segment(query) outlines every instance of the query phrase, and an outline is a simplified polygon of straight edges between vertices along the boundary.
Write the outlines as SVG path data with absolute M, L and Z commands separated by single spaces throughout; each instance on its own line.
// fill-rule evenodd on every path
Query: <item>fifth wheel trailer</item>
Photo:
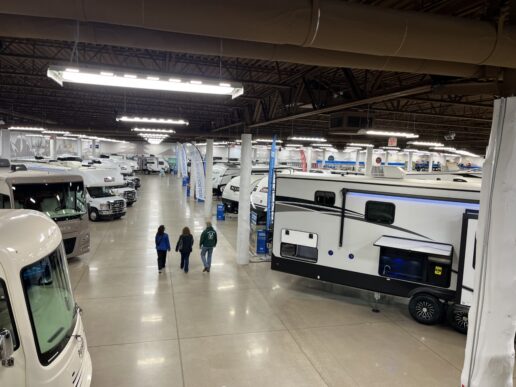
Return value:
M 284 175 L 278 174 L 276 178 L 273 241 L 271 269 L 333 283 L 409 298 L 409 312 L 419 323 L 432 324 L 442 320 L 447 310 L 450 323 L 461 332 L 467 330 L 467 310 L 471 301 L 473 282 L 476 217 L 479 209 L 480 183 L 431 181 L 400 179 L 381 179 L 362 176 L 339 177 L 304 175 Z
M 0 210 L 0 387 L 87 387 L 91 385 L 92 367 L 79 306 L 74 300 L 61 234 L 58 225 L 41 213 L 29 210 Z

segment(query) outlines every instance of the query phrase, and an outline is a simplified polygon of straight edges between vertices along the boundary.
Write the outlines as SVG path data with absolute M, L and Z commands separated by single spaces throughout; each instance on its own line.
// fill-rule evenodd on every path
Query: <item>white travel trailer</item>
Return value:
M 223 192 L 226 186 L 234 177 L 239 176 L 240 172 L 240 166 L 235 164 L 225 163 L 220 163 L 213 166 L 212 178 L 213 186 L 213 192 L 219 195 Z
M 225 211 L 231 213 L 238 213 L 238 209 L 240 189 L 240 176 L 237 176 L 230 181 L 226 186 L 222 194 L 222 201 L 225 207 Z M 253 190 L 259 182 L 263 179 L 264 175 L 262 174 L 252 174 L 251 177 L 249 194 L 251 194 Z
M 441 320 L 447 309 L 450 323 L 457 329 L 465 330 L 467 326 L 467 310 L 472 298 L 476 218 L 479 209 L 480 183 L 457 183 L 453 182 L 374 178 L 359 176 L 340 177 L 305 175 L 283 175 L 276 176 L 272 260 L 272 269 L 320 280 L 408 298 L 410 314 L 420 323 L 433 324 Z
M 75 301 L 72 291 L 61 233 L 58 226 L 46 216 L 36 211 L 24 210 L 0 210 L 0 387 L 63 387 L 74 386 L 87 387 L 91 385 L 92 365 L 79 307 Z
M 69 258 L 82 255 L 90 251 L 90 236 L 88 220 L 85 216 L 86 212 L 85 193 L 83 180 L 79 175 L 63 174 L 51 174 L 47 172 L 28 171 L 22 166 L 11 166 L 7 160 L 0 158 L 0 209 L 29 209 L 39 211 L 45 214 L 57 223 L 61 230 L 64 240 L 65 251 Z

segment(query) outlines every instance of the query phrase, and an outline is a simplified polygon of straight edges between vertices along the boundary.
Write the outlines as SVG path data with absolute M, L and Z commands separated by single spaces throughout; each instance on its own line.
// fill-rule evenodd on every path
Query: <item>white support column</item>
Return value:
M 307 172 L 310 172 L 311 170 L 312 159 L 313 153 L 313 149 L 311 146 L 307 148 L 306 156 L 307 168 Z
M 514 262 L 514 253 L 516 249 L 516 239 L 513 234 L 516 227 L 516 180 L 514 176 L 513 160 L 516 153 L 516 97 L 495 100 L 490 138 L 484 165 L 480 201 L 481 205 L 476 233 L 476 261 L 473 299 L 468 319 L 468 331 L 464 365 L 461 378 L 462 385 L 466 387 L 513 386 L 514 351 L 514 340 L 516 328 L 516 304 L 513 297 L 516 291 L 516 266 Z
M 213 139 L 208 139 L 206 142 L 206 150 L 205 159 L 206 163 L 205 184 L 205 201 L 204 203 L 205 217 L 207 221 L 210 221 L 212 216 L 212 209 L 213 187 L 212 177 L 213 175 Z
M 366 150 L 365 172 L 366 177 L 367 176 L 371 176 L 372 175 L 373 157 L 373 147 L 367 147 Z
M 10 136 L 11 134 L 9 130 L 5 129 L 6 130 L 0 130 L 0 158 L 11 160 L 11 143 Z
M 243 265 L 249 263 L 250 226 L 250 185 L 252 166 L 251 160 L 252 154 L 252 134 L 242 134 L 240 168 L 240 180 L 239 205 L 237 239 L 237 258 L 237 263 Z
M 385 150 L 384 165 L 386 166 L 388 165 L 389 155 L 389 151 L 387 150 Z
M 435 155 L 431 152 L 429 156 L 429 167 L 428 171 L 430 174 L 433 170 L 432 165 L 433 167 L 434 156 Z
M 50 156 L 49 154 L 50 159 L 54 159 L 55 160 L 57 156 L 56 153 L 57 147 L 57 143 L 56 145 L 57 140 L 56 135 L 51 135 L 50 140 Z
M 360 149 L 357 149 L 356 152 L 355 169 L 356 172 L 358 172 L 360 168 Z
M 408 154 L 407 168 L 407 172 L 411 172 L 412 170 L 413 154 L 413 152 L 409 151 Z
M 197 166 L 192 156 L 192 152 L 190 150 L 191 161 L 190 159 L 191 169 L 191 174 L 189 183 L 190 185 L 190 197 L 192 198 L 196 198 L 195 193 L 197 178 Z M 193 143 L 193 146 L 195 146 L 195 143 Z M 196 151 L 198 150 L 193 150 Z
M 82 158 L 82 140 L 83 139 L 79 138 L 76 140 L 77 152 L 77 156 L 81 158 Z
M 92 157 L 96 157 L 97 153 L 96 148 L 97 142 L 96 140 L 92 140 L 92 154 L 91 152 L 92 156 Z

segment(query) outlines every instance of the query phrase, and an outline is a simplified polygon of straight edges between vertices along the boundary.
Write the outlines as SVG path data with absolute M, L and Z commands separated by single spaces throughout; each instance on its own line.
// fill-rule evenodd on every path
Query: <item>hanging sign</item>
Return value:
M 305 154 L 303 149 L 301 149 L 300 152 L 301 160 L 302 170 L 303 172 L 307 172 L 308 168 L 307 167 L 307 162 Z
M 192 166 L 195 170 L 195 195 L 198 200 L 205 201 L 205 175 L 204 164 L 200 152 L 196 146 L 191 146 L 191 150 L 190 154 Z
M 388 146 L 391 147 L 396 147 L 397 145 L 397 138 L 395 137 L 389 137 L 388 142 Z

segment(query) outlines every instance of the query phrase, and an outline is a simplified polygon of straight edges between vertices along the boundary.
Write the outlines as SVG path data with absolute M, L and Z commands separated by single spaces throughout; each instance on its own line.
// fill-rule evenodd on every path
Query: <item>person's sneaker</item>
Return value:
M 162 270 L 157 271 L 159 272 L 160 275 L 162 272 Z
M 203 272 L 207 272 L 209 270 L 205 267 L 203 270 Z
M 210 268 L 208 268 L 206 269 L 208 273 L 210 272 Z

